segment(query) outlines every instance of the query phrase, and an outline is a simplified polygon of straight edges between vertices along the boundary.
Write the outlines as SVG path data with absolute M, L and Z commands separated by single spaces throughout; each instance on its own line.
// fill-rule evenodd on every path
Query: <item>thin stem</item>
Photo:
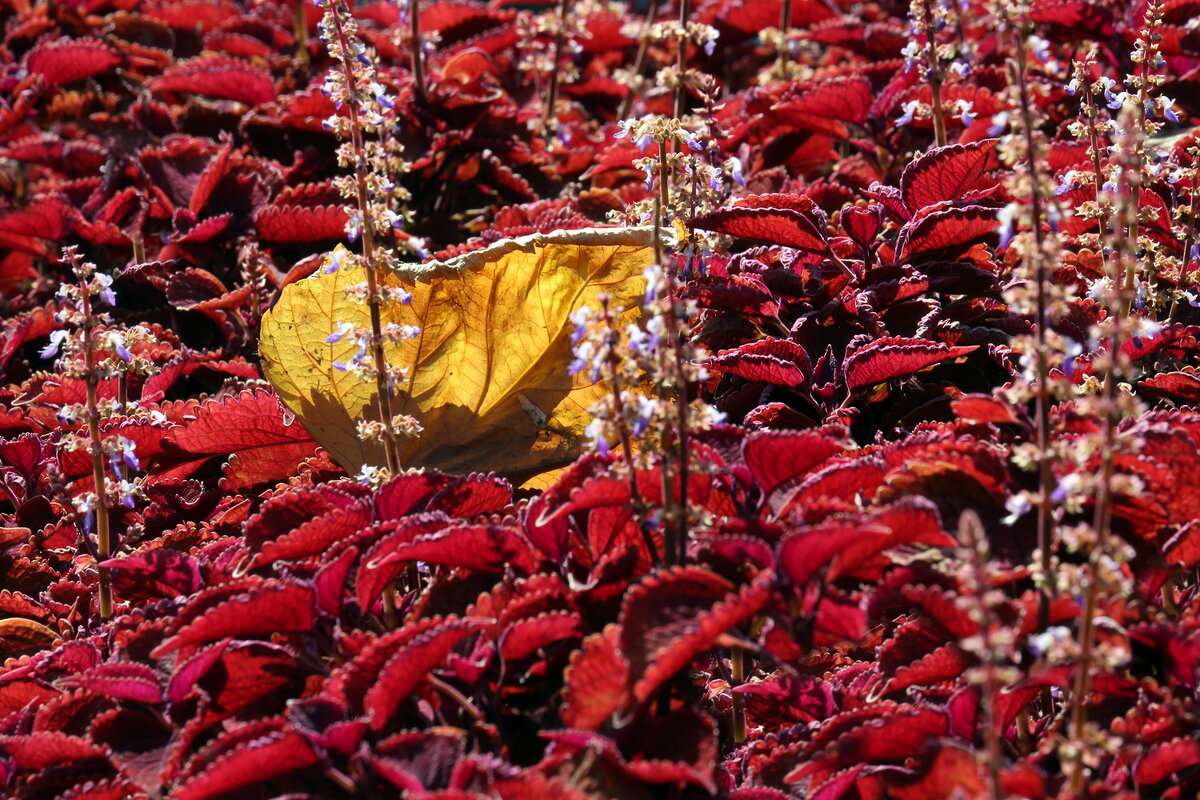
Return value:
M 377 412 L 383 427 L 386 466 L 393 475 L 400 471 L 396 434 L 393 426 L 390 391 L 382 330 L 378 279 L 376 272 L 373 222 L 371 217 L 367 181 L 368 170 L 361 123 L 356 103 L 349 101 L 346 105 L 350 118 L 351 141 L 355 157 L 356 194 L 361 218 L 361 232 L 372 336 L 371 347 L 376 377 L 377 399 Z M 340 15 L 332 14 L 342 51 L 342 66 L 347 87 L 356 87 L 356 78 L 348 55 L 351 51 L 346 38 Z
M 790 56 L 789 49 L 789 41 L 790 25 L 792 14 L 792 0 L 783 0 L 779 23 L 780 37 L 780 45 L 777 55 L 776 71 L 779 78 L 784 79 L 787 74 L 787 64 Z
M 936 27 L 932 18 L 932 13 L 928 1 L 923 6 L 923 21 L 927 41 L 926 50 L 926 58 L 928 75 L 931 91 L 931 102 L 936 144 L 940 147 L 947 145 L 947 139 L 941 91 L 942 81 L 935 34 Z
M 671 430 L 663 431 L 662 454 L 660 469 L 663 510 L 663 526 L 667 564 L 676 564 L 679 544 L 674 523 L 675 505 L 673 481 L 669 464 Z M 661 201 L 656 197 L 654 207 L 654 259 L 657 270 L 664 271 L 661 243 L 662 216 L 663 210 Z M 665 153 L 665 145 L 660 145 L 660 154 Z
M 107 561 L 111 554 L 110 521 L 108 511 L 103 445 L 100 428 L 100 414 L 98 406 L 98 385 L 99 381 L 93 335 L 97 322 L 92 314 L 89 287 L 85 281 L 80 281 L 83 340 L 85 367 L 85 385 L 94 490 L 96 496 L 97 560 L 99 564 Z M 113 615 L 113 596 L 107 568 L 98 566 L 99 605 L 101 617 L 107 619 Z
M 625 119 L 629 117 L 636 94 L 635 83 L 640 77 L 645 65 L 648 54 L 650 42 L 650 31 L 656 20 L 658 9 L 658 0 L 651 0 L 641 32 L 638 51 L 631 72 L 633 80 L 618 112 L 618 119 Z
M 296 43 L 296 55 L 302 64 L 306 66 L 310 63 L 310 56 L 308 45 L 307 0 L 293 0 L 293 30 Z
M 568 0 L 561 0 L 558 11 L 558 21 L 555 35 L 552 68 L 545 106 L 543 110 L 543 118 L 542 123 L 543 131 L 548 131 L 554 118 L 559 94 L 559 80 L 560 66 L 566 44 L 566 22 L 570 4 Z
M 424 65 L 423 44 L 420 26 L 420 0 L 410 0 L 408 11 L 410 27 L 410 54 L 414 89 L 417 97 L 423 103 L 427 98 Z
M 1056 593 L 1051 579 L 1053 538 L 1053 511 L 1050 498 L 1054 481 L 1050 451 L 1050 424 L 1049 357 L 1046 339 L 1048 324 L 1048 277 L 1046 273 L 1042 225 L 1043 215 L 1037 144 L 1025 73 L 1027 55 L 1022 31 L 1017 30 L 1014 37 L 1017 57 L 1014 70 L 1020 101 L 1020 112 L 1030 184 L 1031 233 L 1033 238 L 1033 269 L 1036 287 L 1036 319 L 1037 378 L 1035 411 L 1039 474 L 1039 490 L 1037 527 L 1041 569 L 1043 580 L 1039 596 L 1038 619 L 1039 629 L 1044 629 L 1048 623 L 1050 605 Z
M 677 119 L 682 117 L 686 98 L 685 78 L 687 66 L 687 36 L 686 27 L 690 13 L 690 0 L 679 0 L 679 12 L 680 34 L 677 47 L 677 77 L 678 83 L 675 90 L 674 117 Z
M 744 702 L 739 692 L 732 692 L 732 720 L 734 743 L 740 745 L 746 741 L 747 733 Z M 736 688 L 744 683 L 745 677 L 745 653 L 742 647 L 734 647 L 731 651 L 731 668 L 732 688 Z

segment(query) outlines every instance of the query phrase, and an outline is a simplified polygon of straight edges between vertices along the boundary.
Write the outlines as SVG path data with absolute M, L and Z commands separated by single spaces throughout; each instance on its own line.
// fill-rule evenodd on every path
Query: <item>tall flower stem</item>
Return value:
M 543 115 L 542 124 L 543 131 L 549 130 L 551 123 L 554 118 L 559 94 L 559 68 L 566 45 L 567 33 L 566 23 L 570 5 L 569 0 L 560 0 L 554 45 L 552 68 Z
M 420 0 L 410 0 L 408 11 L 410 27 L 410 43 L 411 65 L 414 90 L 418 99 L 423 102 L 426 100 L 426 87 L 422 38 L 420 24 Z
M 1036 326 L 1037 376 L 1035 410 L 1038 457 L 1039 490 L 1037 525 L 1040 564 L 1043 580 L 1039 598 L 1038 619 L 1039 629 L 1044 629 L 1049 622 L 1049 606 L 1056 592 L 1052 581 L 1053 517 L 1050 496 L 1054 481 L 1050 451 L 1050 424 L 1049 355 L 1046 340 L 1048 325 L 1048 297 L 1044 245 L 1042 200 L 1036 134 L 1026 79 L 1027 54 L 1023 32 L 1018 28 L 1015 32 L 1016 61 L 1014 69 L 1020 103 L 1020 115 L 1030 187 L 1031 234 L 1033 238 L 1032 269 L 1036 286 Z
M 639 46 L 631 72 L 635 83 L 639 79 L 644 68 L 649 51 L 650 41 L 650 32 L 657 19 L 658 4 L 655 0 L 651 0 L 648 7 L 647 15 L 642 27 Z M 625 119 L 629 117 L 636 94 L 636 88 L 632 84 L 622 101 L 618 115 L 618 119 Z
M 107 500 L 104 451 L 100 428 L 100 412 L 98 406 L 98 387 L 99 381 L 94 342 L 94 332 L 97 322 L 92 313 L 89 287 L 81 284 L 81 300 L 84 365 L 88 428 L 92 461 L 92 473 L 96 498 L 95 506 L 98 562 L 103 563 L 111 556 L 112 547 Z M 107 568 L 98 567 L 99 606 L 101 617 L 107 619 L 113 615 L 113 595 Z
M 947 145 L 947 138 L 941 92 L 942 82 L 941 69 L 937 52 L 936 33 L 936 28 L 929 3 L 925 2 L 923 6 L 923 24 L 925 28 L 926 44 L 926 61 L 928 68 L 928 79 L 931 91 L 931 108 L 935 134 L 936 145 L 940 147 Z
M 368 168 L 363 139 L 362 123 L 355 102 L 345 104 L 349 111 L 351 139 L 353 151 L 357 201 L 362 219 L 361 229 L 362 249 L 366 278 L 371 331 L 371 348 L 376 378 L 377 398 L 377 413 L 383 428 L 386 466 L 393 475 L 400 471 L 397 436 L 393 426 L 390 390 L 382 330 L 380 296 L 375 253 L 373 222 L 371 217 L 367 183 Z M 356 86 L 356 77 L 350 61 L 350 49 L 340 15 L 333 14 L 342 55 L 341 64 L 347 86 Z
M 680 33 L 677 48 L 677 78 L 678 82 L 675 92 L 674 115 L 677 119 L 682 117 L 686 100 L 686 94 L 685 79 L 687 63 L 687 24 L 690 13 L 690 0 L 679 0 L 679 15 Z

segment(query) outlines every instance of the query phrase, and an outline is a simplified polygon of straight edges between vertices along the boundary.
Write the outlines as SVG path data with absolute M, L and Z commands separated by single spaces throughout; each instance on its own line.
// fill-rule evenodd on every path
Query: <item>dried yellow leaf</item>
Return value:
M 419 338 L 385 345 L 388 362 L 408 370 L 408 379 L 397 390 L 393 412 L 414 415 L 425 429 L 421 438 L 405 441 L 400 456 L 405 467 L 427 466 L 458 473 L 489 470 L 529 477 L 569 462 L 579 454 L 590 407 L 610 389 L 591 381 L 586 371 L 570 376 L 572 313 L 583 305 L 598 307 L 601 293 L 610 294 L 612 307 L 629 309 L 619 321 L 621 327 L 638 318 L 646 284 L 643 270 L 654 261 L 651 228 L 603 228 L 554 232 L 498 242 L 481 251 L 415 268 L 408 277 L 388 273 L 381 282 L 413 292 L 411 304 L 386 303 L 381 323 L 420 326 Z M 265 374 L 286 406 L 294 412 L 317 441 L 352 475 L 365 464 L 383 465 L 382 446 L 358 440 L 356 422 L 375 418 L 375 384 L 333 366 L 352 359 L 358 347 L 346 339 L 330 344 L 324 340 L 341 322 L 370 329 L 368 305 L 347 299 L 345 290 L 366 280 L 361 268 L 346 268 L 331 274 L 319 273 L 286 287 L 276 305 L 262 319 L 260 346 Z

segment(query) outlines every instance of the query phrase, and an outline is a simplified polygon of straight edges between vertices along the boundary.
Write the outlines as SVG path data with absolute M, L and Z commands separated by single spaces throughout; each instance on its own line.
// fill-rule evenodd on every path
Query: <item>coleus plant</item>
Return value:
M 409 197 L 387 240 L 420 261 L 414 303 L 384 313 L 465 344 L 394 357 L 413 373 L 427 436 L 408 443 L 403 471 L 370 485 L 352 477 L 378 456 L 353 436 L 370 402 L 307 404 L 328 380 L 343 399 L 357 389 L 325 366 L 355 358 L 359 342 L 326 339 L 370 309 L 343 302 L 354 271 L 325 273 L 360 208 L 344 202 L 336 136 L 350 110 L 324 91 L 339 64 L 319 37 L 323 8 L 303 1 L 3 3 L 0 204 L 0 783 L 15 798 L 687 798 L 1194 797 L 1200 788 L 1195 702 L 1200 656 L 1195 570 L 1200 561 L 1200 431 L 1195 262 L 1197 48 L 1194 3 L 911 4 L 685 1 L 646 8 L 463 2 L 360 3 L 350 9 L 386 110 L 379 113 L 409 162 L 395 182 Z M 576 371 L 563 386 L 521 370 L 525 360 L 567 370 L 579 306 L 611 304 L 650 325 L 638 301 L 661 275 L 671 276 L 669 348 L 687 328 L 704 372 L 657 401 L 702 400 L 726 415 L 723 426 L 632 436 L 629 449 L 585 446 L 590 403 L 615 387 Z M 112 277 L 110 320 L 92 330 L 145 369 L 101 376 L 54 361 L 47 345 L 74 337 L 67 245 Z M 98 548 L 94 497 L 117 471 L 129 489 L 109 510 L 110 553 Z M 96 465 L 86 446 L 92 421 L 121 463 Z M 580 279 L 527 312 L 551 270 Z M 1044 563 L 1043 509 L 1054 527 Z M 1046 386 L 1046 408 L 1022 389 Z M 1160 124 L 1157 140 L 1128 138 Z M 683 520 L 681 548 L 665 547 Z

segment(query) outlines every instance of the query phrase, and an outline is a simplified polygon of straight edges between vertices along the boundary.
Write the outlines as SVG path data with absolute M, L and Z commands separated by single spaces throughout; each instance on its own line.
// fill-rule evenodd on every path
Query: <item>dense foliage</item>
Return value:
M 396 797 L 448 800 L 731 797 L 737 800 L 982 797 L 1194 798 L 1200 791 L 1200 456 L 1200 314 L 1193 286 L 1198 161 L 1188 115 L 1200 114 L 1200 4 L 1194 1 L 892 2 L 704 0 L 649 9 L 646 3 L 366 2 L 353 8 L 371 76 L 393 173 L 394 229 L 375 232 L 401 263 L 456 258 L 516 237 L 620 224 L 657 227 L 668 281 L 661 351 L 676 377 L 640 387 L 661 404 L 629 433 L 618 411 L 592 447 L 564 432 L 565 470 L 515 470 L 483 445 L 471 445 L 469 475 L 419 469 L 347 474 L 263 379 L 259 325 L 286 288 L 327 271 L 335 245 L 363 234 L 336 155 L 352 123 L 325 88 L 342 65 L 318 33 L 323 8 L 281 0 L 3 0 L 0 89 L 0 657 L 0 783 L 6 796 L 63 800 Z M 615 381 L 622 347 L 598 351 L 597 375 Z M 534 437 L 552 429 L 526 398 Z M 300 335 L 336 338 L 326 321 Z

